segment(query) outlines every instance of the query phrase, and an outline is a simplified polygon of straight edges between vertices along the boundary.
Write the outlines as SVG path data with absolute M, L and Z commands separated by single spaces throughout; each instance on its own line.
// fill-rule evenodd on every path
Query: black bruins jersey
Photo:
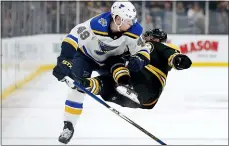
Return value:
M 133 85 L 134 89 L 139 95 L 139 100 L 142 106 L 139 108 L 143 108 L 150 109 L 154 107 L 154 106 L 157 102 L 165 86 L 168 73 L 171 69 L 173 67 L 171 63 L 172 58 L 177 54 L 181 52 L 180 51 L 178 47 L 174 45 L 170 44 L 161 43 L 157 42 L 153 42 L 152 45 L 152 49 L 150 54 L 150 58 L 151 60 L 149 65 L 145 66 L 145 68 L 139 72 L 131 72 L 131 84 Z
M 168 73 L 171 69 L 173 67 L 171 63 L 173 57 L 178 54 L 180 53 L 180 49 L 176 45 L 163 43 L 159 43 L 155 42 L 156 43 L 152 43 L 152 51 L 150 54 L 150 58 L 153 60 L 151 60 L 149 65 L 145 66 L 145 69 L 149 71 L 158 77 L 158 79 L 161 83 L 162 87 L 164 87 Z
M 152 49 L 150 55 L 150 64 L 144 67 L 145 68 L 138 72 L 130 72 L 130 81 L 129 83 L 138 94 L 138 100 L 140 101 L 140 105 L 127 98 L 124 97 L 116 92 L 114 88 L 115 84 L 112 76 L 99 76 L 100 80 L 103 80 L 103 92 L 100 96 L 106 101 L 113 102 L 120 105 L 124 107 L 136 108 L 151 109 L 155 106 L 162 92 L 165 85 L 167 76 L 169 72 L 173 66 L 171 65 L 171 61 L 174 56 L 180 52 L 177 46 L 171 44 L 167 44 L 154 42 L 152 45 Z M 129 59 L 127 58 L 131 56 L 128 53 L 121 56 L 112 57 L 108 59 L 106 63 L 108 68 L 112 67 L 107 64 L 113 64 L 119 62 L 124 58 Z

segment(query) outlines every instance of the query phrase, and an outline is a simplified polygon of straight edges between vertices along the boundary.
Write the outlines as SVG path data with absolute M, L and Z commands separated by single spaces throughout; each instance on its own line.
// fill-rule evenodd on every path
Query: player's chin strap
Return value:
M 116 26 L 117 26 L 117 29 L 120 33 L 120 28 L 123 23 L 124 19 L 121 18 L 121 24 L 119 25 L 118 26 L 115 20 L 115 17 L 113 17 L 113 20 Z

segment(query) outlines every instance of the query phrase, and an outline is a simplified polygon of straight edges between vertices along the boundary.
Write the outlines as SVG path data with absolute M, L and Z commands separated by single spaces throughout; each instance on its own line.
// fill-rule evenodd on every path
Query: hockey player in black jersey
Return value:
M 106 67 L 110 68 L 110 75 L 103 74 L 95 78 L 101 82 L 99 82 L 100 86 L 100 90 L 99 95 L 106 101 L 113 102 L 124 107 L 137 108 L 148 109 L 152 109 L 158 101 L 159 98 L 164 89 L 168 73 L 172 68 L 179 70 L 187 69 L 191 66 L 192 62 L 188 56 L 181 54 L 179 48 L 174 45 L 166 43 L 167 37 L 166 33 L 160 29 L 155 29 L 147 31 L 143 34 L 142 40 L 139 40 L 139 43 L 150 43 L 151 47 L 150 60 L 150 64 L 146 66 L 142 70 L 137 72 L 131 71 L 129 76 L 122 72 L 122 66 L 119 67 L 119 65 L 125 62 L 124 60 L 130 56 L 121 56 L 112 57 L 107 60 L 107 65 Z M 84 87 L 87 87 L 89 83 L 82 82 Z M 117 85 L 117 80 L 120 82 Z

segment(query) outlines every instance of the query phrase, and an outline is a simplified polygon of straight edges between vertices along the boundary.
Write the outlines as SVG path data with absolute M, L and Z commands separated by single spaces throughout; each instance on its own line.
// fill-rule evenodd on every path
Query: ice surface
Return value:
M 183 144 L 214 145 L 228 144 L 228 68 L 190 68 L 192 69 L 181 71 L 171 71 L 169 74 L 166 87 L 157 104 L 153 110 L 146 110 L 122 108 L 114 104 L 110 103 L 111 106 L 114 107 L 169 145 L 174 145 Z M 4 101 L 2 107 L 2 144 L 21 145 L 52 145 L 59 144 L 57 140 L 63 125 L 62 121 L 65 98 L 66 98 L 68 87 L 63 83 L 58 82 L 52 75 L 50 71 L 37 78 L 22 88 L 15 92 Z M 96 145 L 110 144 L 147 145 L 158 144 L 146 135 L 89 97 L 85 101 L 83 114 L 78 124 L 76 125 L 75 134 L 69 145 L 87 144 Z

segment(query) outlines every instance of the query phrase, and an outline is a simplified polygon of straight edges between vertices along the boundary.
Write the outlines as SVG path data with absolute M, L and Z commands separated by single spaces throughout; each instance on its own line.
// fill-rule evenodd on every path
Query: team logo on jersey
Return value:
M 103 55 L 107 53 L 107 52 L 115 49 L 119 47 L 117 46 L 111 46 L 104 43 L 102 41 L 98 40 L 98 43 L 100 47 L 100 50 L 95 50 L 95 53 L 98 55 Z
M 107 20 L 103 18 L 101 18 L 97 21 L 104 27 L 108 26 L 107 25 Z

